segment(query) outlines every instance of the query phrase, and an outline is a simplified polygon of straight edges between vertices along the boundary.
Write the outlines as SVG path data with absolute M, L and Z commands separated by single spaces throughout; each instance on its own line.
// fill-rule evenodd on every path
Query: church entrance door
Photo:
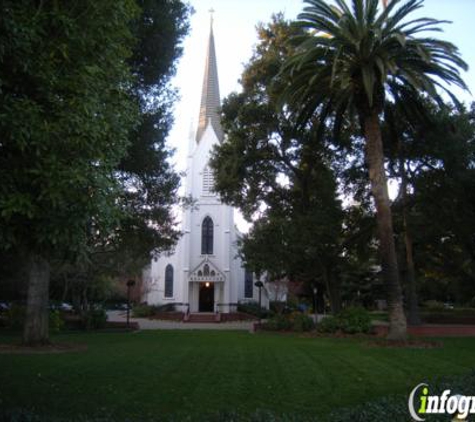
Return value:
M 199 298 L 199 312 L 214 312 L 214 284 L 209 282 L 205 283 L 200 283 Z

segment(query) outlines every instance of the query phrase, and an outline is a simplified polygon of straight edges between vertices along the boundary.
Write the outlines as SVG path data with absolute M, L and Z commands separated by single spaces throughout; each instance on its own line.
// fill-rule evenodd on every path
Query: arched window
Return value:
M 212 219 L 208 216 L 202 221 L 202 241 L 201 254 L 213 254 L 213 237 L 214 227 Z
M 169 298 L 173 297 L 173 275 L 174 277 L 173 270 L 173 266 L 169 264 L 169 265 L 166 266 L 165 273 L 165 297 Z
M 253 273 L 247 269 L 245 271 L 244 297 L 247 298 L 253 298 Z

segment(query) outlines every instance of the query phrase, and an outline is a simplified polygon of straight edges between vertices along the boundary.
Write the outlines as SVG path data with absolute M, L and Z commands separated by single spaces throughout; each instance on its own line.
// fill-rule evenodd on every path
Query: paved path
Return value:
M 212 323 L 186 323 L 174 321 L 153 320 L 144 318 L 131 318 L 130 322 L 138 322 L 140 329 L 146 330 L 221 330 L 240 330 L 251 331 L 253 322 L 243 321 L 245 322 L 234 322 Z M 123 311 L 108 311 L 107 313 L 109 321 L 126 322 L 126 313 Z

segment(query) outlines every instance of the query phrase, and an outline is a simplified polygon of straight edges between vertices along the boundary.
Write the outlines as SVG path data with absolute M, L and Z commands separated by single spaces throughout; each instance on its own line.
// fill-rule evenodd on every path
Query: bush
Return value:
M 428 300 L 423 303 L 423 307 L 428 310 L 433 311 L 440 311 L 445 309 L 444 303 L 440 302 L 436 300 Z
M 133 317 L 140 318 L 146 318 L 152 316 L 156 313 L 156 309 L 154 306 L 148 305 L 137 305 L 133 307 L 132 312 Z
M 259 317 L 259 304 L 256 302 L 248 302 L 244 303 L 239 303 L 237 307 L 237 311 L 240 312 L 246 313 L 254 316 Z M 263 307 L 261 307 L 261 315 L 260 313 L 261 318 L 268 318 L 270 315 L 269 311 Z
M 26 306 L 16 304 L 12 304 L 8 310 L 6 314 L 6 324 L 8 328 L 15 330 L 19 330 L 23 328 L 26 316 Z
M 324 333 L 335 333 L 341 329 L 341 327 L 340 320 L 335 316 L 326 316 L 318 323 L 317 328 L 319 332 Z
M 269 305 L 270 309 L 270 313 L 271 312 L 275 314 L 280 314 L 284 313 L 285 308 L 287 307 L 286 302 L 278 301 L 270 301 Z
M 176 310 L 176 304 L 174 303 L 169 303 L 158 306 L 156 306 L 154 307 L 156 312 L 158 313 L 165 312 L 175 312 Z
M 340 312 L 339 317 L 342 322 L 342 331 L 349 334 L 362 333 L 366 333 L 370 332 L 371 328 L 371 317 L 368 311 L 361 307 L 355 308 L 348 308 Z
M 314 327 L 314 323 L 312 319 L 306 315 L 299 312 L 293 312 L 292 314 L 280 315 L 276 315 L 268 320 L 267 322 L 262 325 L 265 330 L 274 331 L 290 331 L 303 332 L 312 330 Z
M 360 307 L 355 308 L 347 308 L 336 315 L 324 318 L 318 325 L 318 331 L 325 333 L 335 333 L 339 331 L 348 334 L 369 333 L 371 329 L 371 317 L 368 311 Z
M 292 324 L 289 318 L 285 315 L 277 315 L 269 319 L 263 325 L 262 323 L 262 327 L 264 330 L 275 331 L 283 331 L 290 330 L 292 326 Z
M 291 314 L 290 314 L 289 318 L 291 322 L 292 326 L 291 327 L 293 331 L 302 332 L 311 331 L 315 326 L 314 321 L 307 315 L 299 312 L 295 312 Z
M 105 327 L 107 322 L 107 314 L 104 308 L 100 307 L 94 307 L 85 312 L 82 316 L 82 321 L 84 328 L 88 330 L 91 329 L 100 329 Z
M 26 314 L 26 305 L 13 304 L 7 312 L 6 315 L 6 326 L 13 330 L 22 330 L 25 322 Z M 49 315 L 49 327 L 52 332 L 59 332 L 64 326 L 64 321 L 61 314 L 58 310 L 50 310 Z
M 59 310 L 52 310 L 51 312 L 50 310 L 49 321 L 49 327 L 51 331 L 56 333 L 61 331 L 64 327 L 65 323 Z

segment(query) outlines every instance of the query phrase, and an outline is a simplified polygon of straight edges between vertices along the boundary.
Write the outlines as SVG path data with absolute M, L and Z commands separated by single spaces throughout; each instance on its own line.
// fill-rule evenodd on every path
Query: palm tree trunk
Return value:
M 34 254 L 30 257 L 29 272 L 29 281 L 27 299 L 26 317 L 23 335 L 23 343 L 30 346 L 36 346 L 49 343 L 49 311 L 48 307 L 49 297 L 49 291 L 50 269 L 49 263 L 41 256 Z
M 378 115 L 376 111 L 371 111 L 364 119 L 364 130 L 366 141 L 366 159 L 368 167 L 372 193 L 376 205 L 378 234 L 380 245 L 380 252 L 382 263 L 382 272 L 386 288 L 389 318 L 389 328 L 388 339 L 395 340 L 405 340 L 407 332 L 407 325 L 403 307 L 402 292 L 400 283 L 394 238 L 391 211 L 384 165 L 384 158 L 380 124 Z

